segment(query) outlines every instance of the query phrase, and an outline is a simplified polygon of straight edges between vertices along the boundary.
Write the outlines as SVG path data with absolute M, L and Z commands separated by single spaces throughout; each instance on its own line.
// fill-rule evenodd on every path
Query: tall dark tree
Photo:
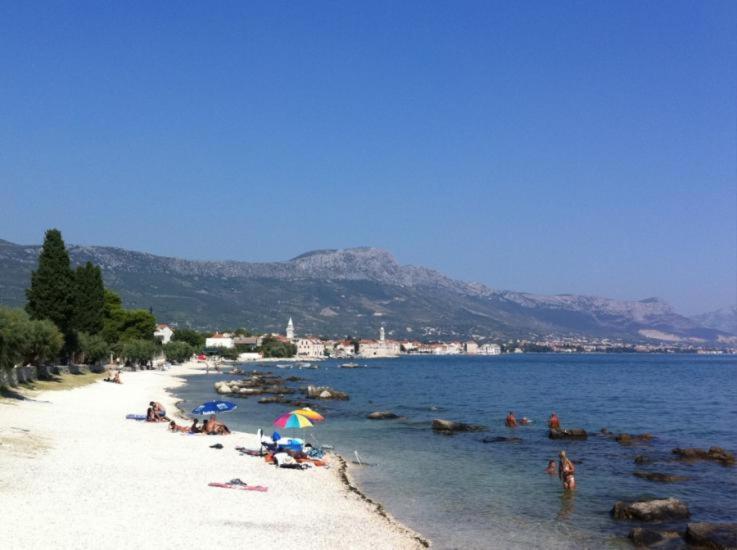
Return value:
M 88 262 L 83 266 L 77 267 L 74 276 L 75 289 L 73 325 L 74 329 L 92 335 L 99 333 L 103 327 L 103 317 L 105 302 L 105 291 L 100 268 Z
M 50 229 L 46 233 L 37 269 L 32 273 L 31 286 L 26 290 L 27 300 L 26 310 L 32 319 L 49 319 L 59 328 L 65 338 L 67 353 L 73 349 L 74 334 L 73 325 L 74 303 L 74 277 L 70 265 L 70 259 L 60 232 L 56 229 Z

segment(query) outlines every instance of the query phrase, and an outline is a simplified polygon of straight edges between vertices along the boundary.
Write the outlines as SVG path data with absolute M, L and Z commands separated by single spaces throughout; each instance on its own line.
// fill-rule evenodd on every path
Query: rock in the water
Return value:
M 644 464 L 650 464 L 655 461 L 651 458 L 647 456 L 643 455 L 637 455 L 634 460 L 635 464 L 643 465 Z
M 616 436 L 615 439 L 618 443 L 625 445 L 629 445 L 634 443 L 651 441 L 653 438 L 652 434 L 647 433 L 641 434 L 633 434 L 621 433 Z
M 312 398 L 327 399 L 348 400 L 349 398 L 347 393 L 338 391 L 326 386 L 314 386 L 310 385 L 305 390 L 307 397 Z
M 709 523 L 688 523 L 685 537 L 687 542 L 698 548 L 712 549 L 716 550 L 729 549 L 737 549 L 737 523 L 725 523 L 721 524 Z
M 643 521 L 657 521 L 688 518 L 690 515 L 689 509 L 685 503 L 675 498 L 669 498 L 667 499 L 658 499 L 645 501 L 627 502 L 620 501 L 615 504 L 611 511 L 611 515 L 616 519 L 631 519 Z
M 685 481 L 689 479 L 688 477 L 684 476 L 675 475 L 656 472 L 647 472 L 635 471 L 633 475 L 640 478 L 656 482 L 669 483 Z
M 586 440 L 588 436 L 587 432 L 583 429 L 577 428 L 579 429 L 549 429 L 549 439 L 565 439 L 582 440 Z
M 639 527 L 631 530 L 628 536 L 636 546 L 643 546 L 647 547 L 661 545 L 670 541 L 680 539 L 680 534 L 675 531 L 658 531 Z
M 400 417 L 396 414 L 388 411 L 378 411 L 370 413 L 367 417 L 369 419 L 376 420 L 395 419 Z
M 511 437 L 497 436 L 495 437 L 486 437 L 480 440 L 483 443 L 518 443 L 522 442 L 522 438 L 516 437 Z
M 263 404 L 280 403 L 284 404 L 289 403 L 289 400 L 282 396 L 272 396 L 268 397 L 264 397 L 258 400 L 258 403 Z
M 439 432 L 449 433 L 460 432 L 472 432 L 485 431 L 489 429 L 484 426 L 464 423 L 441 419 L 434 419 L 432 422 L 432 429 Z
M 719 447 L 712 447 L 707 451 L 700 448 L 677 448 L 672 450 L 673 454 L 677 455 L 680 460 L 710 460 L 718 462 L 724 465 L 735 465 L 735 455 Z

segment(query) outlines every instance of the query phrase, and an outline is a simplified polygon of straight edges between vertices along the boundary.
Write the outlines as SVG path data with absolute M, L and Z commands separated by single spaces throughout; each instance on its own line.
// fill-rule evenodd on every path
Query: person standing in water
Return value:
M 560 459 L 559 464 L 559 477 L 563 484 L 563 488 L 568 491 L 575 490 L 576 486 L 575 475 L 575 467 L 571 460 L 567 456 L 565 451 L 561 451 L 559 455 Z
M 509 412 L 505 420 L 505 425 L 510 428 L 514 428 L 517 427 L 517 422 L 515 417 L 513 411 L 509 411 Z
M 553 412 L 550 416 L 548 424 L 550 429 L 560 430 L 560 422 L 559 418 L 556 413 L 557 412 Z

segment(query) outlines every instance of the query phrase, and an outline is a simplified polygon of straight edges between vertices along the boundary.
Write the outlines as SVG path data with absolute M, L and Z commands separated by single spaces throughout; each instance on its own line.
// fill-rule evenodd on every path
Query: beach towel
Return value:
M 136 420 L 139 421 L 145 421 L 146 419 L 146 415 L 144 414 L 128 414 L 127 416 L 126 414 L 126 419 Z
M 233 489 L 250 491 L 265 492 L 269 490 L 266 486 L 252 485 L 248 485 L 240 483 L 224 483 L 212 482 L 207 485 L 211 487 Z

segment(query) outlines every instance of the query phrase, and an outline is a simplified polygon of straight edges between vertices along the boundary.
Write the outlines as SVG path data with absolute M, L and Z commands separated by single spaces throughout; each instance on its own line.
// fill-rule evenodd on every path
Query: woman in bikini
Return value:
M 566 455 L 565 451 L 560 451 L 559 476 L 563 484 L 564 489 L 569 491 L 576 489 L 575 472 L 575 467 L 571 460 Z

